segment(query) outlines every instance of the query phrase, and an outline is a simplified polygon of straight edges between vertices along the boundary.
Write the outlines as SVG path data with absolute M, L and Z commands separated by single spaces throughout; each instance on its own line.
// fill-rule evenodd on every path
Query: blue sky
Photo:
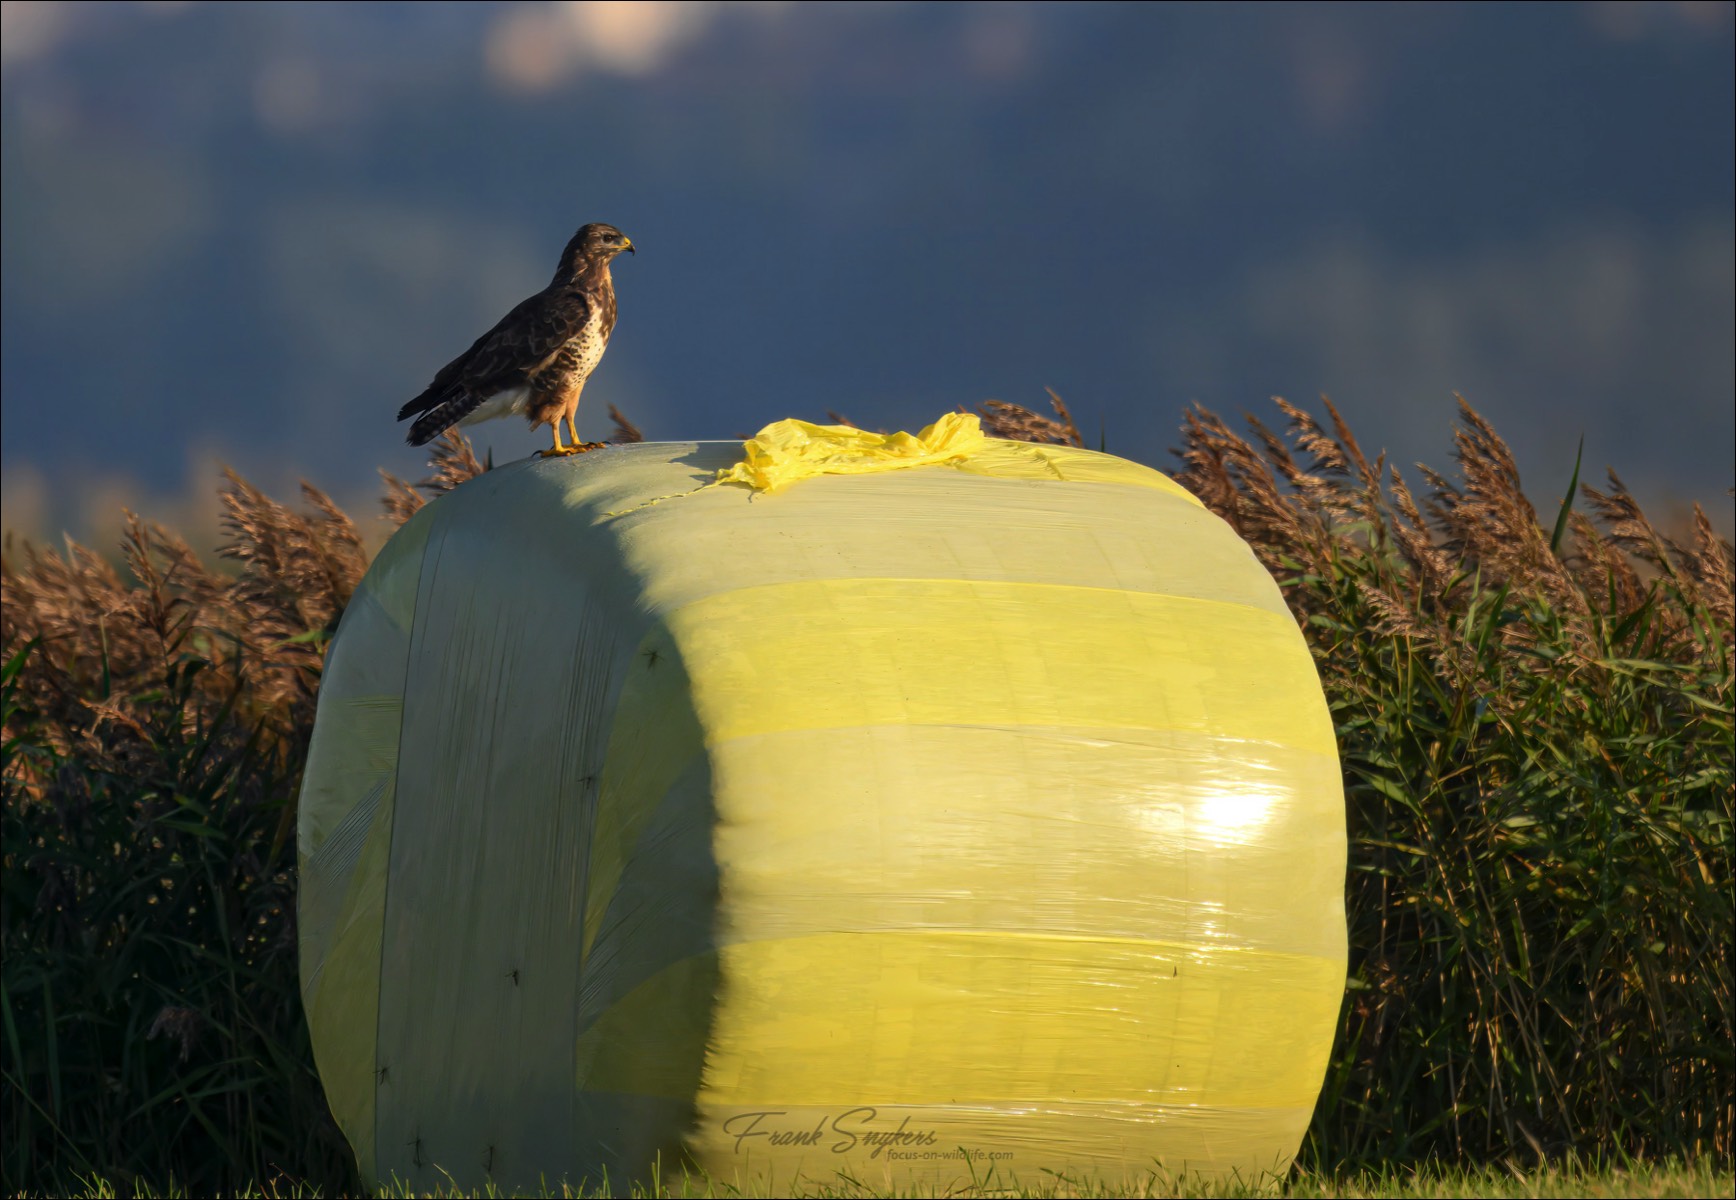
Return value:
M 1456 390 L 1507 434 L 1540 504 L 1560 494 L 1582 433 L 1593 478 L 1611 463 L 1658 509 L 1699 498 L 1729 530 L 1736 381 L 1736 130 L 1730 4 L 1285 6 L 690 4 L 5 4 L 0 92 L 3 466 L 8 527 L 78 526 L 121 501 L 180 514 L 221 459 L 273 486 L 302 475 L 346 498 L 368 492 L 376 466 L 413 476 L 421 466 L 392 417 L 437 368 L 549 275 L 562 243 L 586 219 L 620 224 L 642 249 L 616 271 L 621 324 L 580 410 L 580 432 L 600 437 L 614 401 L 656 438 L 724 438 L 788 414 L 904 429 L 991 397 L 1038 405 L 1049 385 L 1112 450 L 1165 468 L 1184 406 L 1269 412 L 1268 396 L 1335 398 L 1367 446 L 1445 466 Z M 475 431 L 503 459 L 541 445 L 522 424 Z

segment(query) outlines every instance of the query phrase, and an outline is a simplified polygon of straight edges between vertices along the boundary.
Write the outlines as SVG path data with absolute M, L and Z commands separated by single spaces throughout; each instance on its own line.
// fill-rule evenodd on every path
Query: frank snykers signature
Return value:
M 877 1158 L 886 1147 L 934 1145 L 939 1137 L 935 1129 L 909 1128 L 910 1117 L 906 1115 L 894 1129 L 868 1129 L 879 1115 L 875 1107 L 862 1106 L 830 1115 L 822 1114 L 812 1127 L 795 1128 L 777 1124 L 775 1118 L 789 1115 L 782 1109 L 737 1114 L 722 1122 L 722 1132 L 735 1140 L 735 1152 L 739 1154 L 748 1146 L 750 1139 L 763 1138 L 769 1146 L 825 1146 L 834 1153 L 843 1154 L 861 1147 L 869 1147 L 869 1158 Z

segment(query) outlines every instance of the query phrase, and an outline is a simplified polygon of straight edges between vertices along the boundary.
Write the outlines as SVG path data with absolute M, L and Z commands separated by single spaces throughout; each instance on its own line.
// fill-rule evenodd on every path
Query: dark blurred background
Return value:
M 1736 131 L 1731 4 L 1340 5 L 274 4 L 5 3 L 2 37 L 4 523 L 24 533 L 102 536 L 122 502 L 194 529 L 210 526 L 212 463 L 227 461 L 272 488 L 302 476 L 363 507 L 377 466 L 417 477 L 423 456 L 403 445 L 395 409 L 512 304 L 546 283 L 561 245 L 583 220 L 616 222 L 641 248 L 615 270 L 622 320 L 579 416 L 581 434 L 603 437 L 612 401 L 656 439 L 725 438 L 783 416 L 841 412 L 866 427 L 915 428 L 954 406 L 996 397 L 1042 408 L 1045 385 L 1065 396 L 1091 442 L 1164 468 L 1185 405 L 1267 412 L 1274 392 L 1311 406 L 1331 394 L 1369 448 L 1445 467 L 1457 390 L 1508 436 L 1540 506 L 1562 495 L 1581 433 L 1591 479 L 1612 463 L 1661 518 L 1696 498 L 1731 529 Z M 517 421 L 474 430 L 499 462 L 543 444 Z

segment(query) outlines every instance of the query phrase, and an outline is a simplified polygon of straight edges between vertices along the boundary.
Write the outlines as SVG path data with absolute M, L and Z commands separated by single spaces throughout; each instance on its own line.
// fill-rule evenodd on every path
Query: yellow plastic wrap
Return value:
M 736 482 L 770 492 L 779 491 L 796 482 L 822 474 L 861 474 L 962 460 L 982 451 L 986 442 L 977 416 L 950 412 L 914 436 L 908 433 L 880 434 L 849 426 L 823 426 L 792 418 L 773 423 L 743 444 L 743 461 L 718 473 L 719 482 Z
M 1156 1171 L 1255 1174 L 1288 1166 L 1308 1122 L 1325 1069 L 1345 974 L 1343 802 L 1331 725 L 1311 659 L 1274 583 L 1232 531 L 1161 473 L 1088 451 L 983 439 L 972 421 L 947 418 L 912 439 L 780 422 L 743 458 L 739 443 L 643 444 L 493 470 L 422 510 L 387 544 L 346 613 L 328 658 L 300 814 L 303 993 L 329 1101 L 369 1178 L 535 1188 L 540 1180 L 623 1179 L 685 1162 L 725 1181 L 853 1180 L 941 1187 L 987 1173 L 1039 1183 L 1046 1169 L 1115 1180 Z

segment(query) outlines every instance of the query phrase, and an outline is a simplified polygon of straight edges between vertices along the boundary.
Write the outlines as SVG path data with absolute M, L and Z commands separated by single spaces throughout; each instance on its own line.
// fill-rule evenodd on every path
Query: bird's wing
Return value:
M 543 292 L 522 301 L 465 352 L 442 368 L 426 390 L 401 408 L 398 420 L 450 403 L 473 407 L 495 393 L 524 383 L 529 374 L 542 365 L 583 328 L 590 317 L 591 299 L 584 293 L 564 290 Z

